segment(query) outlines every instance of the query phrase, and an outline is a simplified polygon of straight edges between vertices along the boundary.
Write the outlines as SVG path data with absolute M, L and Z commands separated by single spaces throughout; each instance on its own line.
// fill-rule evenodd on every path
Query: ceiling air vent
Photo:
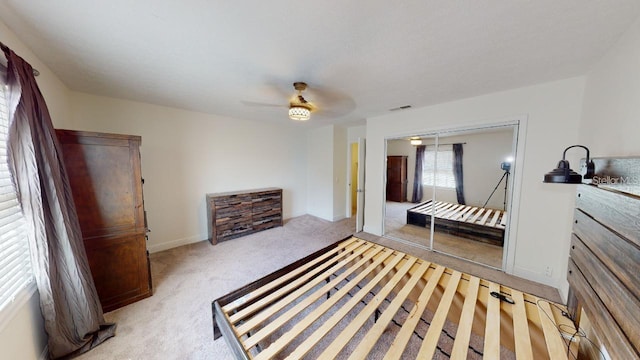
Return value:
M 390 109 L 389 111 L 395 111 L 408 109 L 412 107 L 411 105 L 402 105 L 404 106 L 400 106 L 395 108 Z

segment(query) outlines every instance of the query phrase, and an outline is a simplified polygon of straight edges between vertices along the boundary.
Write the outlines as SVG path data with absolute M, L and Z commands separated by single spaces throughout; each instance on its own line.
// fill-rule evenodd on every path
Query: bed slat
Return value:
M 474 224 L 478 218 L 483 214 L 486 209 L 484 208 L 479 208 L 479 212 L 478 210 L 475 215 L 471 218 L 466 221 Z
M 352 243 L 357 242 L 356 238 L 352 237 L 343 242 L 337 247 L 317 258 L 303 266 L 302 266 L 279 278 L 275 281 L 271 282 L 269 286 L 263 286 L 249 293 L 241 298 L 222 307 L 222 310 L 228 313 L 233 311 L 243 304 L 252 300 L 260 296 L 270 290 L 282 284 L 290 281 L 290 279 L 294 278 L 305 271 L 309 268 L 317 264 L 350 246 Z
M 383 261 L 387 260 L 392 253 L 390 251 L 386 251 L 379 256 L 363 271 L 336 292 L 326 301 L 294 326 L 288 331 L 286 336 L 282 336 L 262 352 L 264 357 L 268 358 L 277 354 L 297 336 L 314 322 L 340 300 L 360 282 L 375 270 Z M 397 257 L 390 263 L 394 264 L 402 260 Z
M 270 304 L 281 297 L 289 293 L 301 285 L 307 282 L 326 268 L 322 266 L 319 266 L 308 273 L 287 284 L 269 295 L 257 301 L 249 306 L 230 316 L 230 320 L 234 324 Z M 358 245 L 357 252 L 359 254 L 372 247 L 372 244 L 365 244 L 365 246 L 359 246 Z M 351 250 L 356 250 L 351 247 L 347 247 L 347 251 L 338 254 L 338 259 L 348 255 Z M 352 254 L 350 259 L 358 255 Z M 361 243 L 356 244 L 361 245 Z M 322 264 L 326 266 L 327 264 Z
M 405 254 L 403 253 L 398 253 L 392 261 L 387 264 L 384 268 L 355 295 L 333 315 L 326 321 L 293 351 L 286 359 L 300 359 L 336 325 L 340 322 L 341 319 L 371 291 L 390 272 L 395 269 L 398 264 L 404 258 Z
M 557 336 L 558 330 L 555 324 L 551 319 L 554 315 L 549 303 L 543 300 L 538 300 L 538 310 L 547 346 L 548 352 L 552 360 L 567 360 L 566 350 L 567 346 L 561 338 Z
M 533 355 L 530 335 L 525 305 L 524 296 L 520 291 L 512 290 L 511 297 L 515 303 L 513 306 L 513 322 L 514 332 L 515 352 L 517 359 L 532 360 L 534 359 Z
M 437 344 L 454 296 L 456 292 L 462 274 L 458 271 L 454 271 L 446 285 L 446 289 L 440 301 L 440 302 L 425 336 L 418 355 L 417 359 L 431 359 L 435 351 Z
M 501 213 L 500 211 L 496 210 L 492 219 L 488 225 L 488 226 L 492 227 L 496 226 L 497 221 Z
M 337 355 L 351 339 L 362 326 L 373 314 L 382 302 L 391 292 L 396 286 L 408 273 L 412 266 L 416 263 L 417 259 L 412 257 L 408 259 L 405 263 L 384 286 L 380 291 L 358 314 L 327 348 L 319 357 L 322 359 L 335 359 Z
M 414 287 L 427 271 L 431 263 L 427 262 L 423 262 L 417 270 L 412 275 L 410 279 L 397 294 L 393 300 L 378 319 L 375 325 L 368 331 L 363 340 L 353 352 L 349 358 L 349 359 L 353 360 L 361 358 L 365 358 L 378 340 L 406 299 Z
M 477 223 L 481 225 L 485 225 L 488 218 L 493 211 L 492 209 L 487 209 L 487 210 L 481 220 L 480 219 Z
M 369 253 L 356 263 L 320 289 L 290 310 L 285 313 L 251 336 L 245 343 L 247 349 L 254 346 L 263 339 L 318 299 L 322 297 L 329 291 L 367 262 L 384 249 L 380 247 L 374 247 Z M 256 326 L 265 321 L 275 313 L 317 285 L 329 276 L 333 274 L 341 267 L 362 254 L 360 253 L 354 253 L 351 257 L 331 268 L 319 276 L 313 281 L 308 283 L 285 298 L 270 307 L 268 312 L 265 312 L 252 318 L 237 328 L 237 335 L 240 336 L 247 333 Z
M 457 332 L 456 333 L 453 350 L 451 355 L 451 359 L 466 359 L 467 356 L 473 321 L 476 308 L 476 302 L 480 283 L 480 279 L 474 276 L 473 275 L 470 279 L 466 294 Z
M 409 341 L 426 308 L 429 301 L 445 270 L 443 266 L 438 265 L 436 269 L 429 279 L 427 284 L 424 288 L 416 303 L 410 312 L 409 315 L 386 354 L 383 360 L 391 360 L 400 359 L 403 351 L 406 345 Z
M 501 301 L 497 298 L 492 297 L 489 293 L 494 292 L 500 293 L 500 285 L 490 282 L 489 285 L 489 290 L 487 293 L 487 309 L 485 329 L 484 350 L 484 356 L 488 359 L 499 359 L 500 355 L 500 311 Z

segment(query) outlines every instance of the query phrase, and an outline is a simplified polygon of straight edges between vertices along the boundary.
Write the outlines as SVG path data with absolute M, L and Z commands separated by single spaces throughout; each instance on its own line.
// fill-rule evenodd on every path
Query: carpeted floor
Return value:
M 224 340 L 213 341 L 211 301 L 250 282 L 270 273 L 298 259 L 352 234 L 355 228 L 355 218 L 339 221 L 334 223 L 311 216 L 306 215 L 288 220 L 284 226 L 220 243 L 214 246 L 205 241 L 151 254 L 151 262 L 154 296 L 105 314 L 107 320 L 118 324 L 117 335 L 78 359 L 201 359 L 224 360 L 233 358 Z
M 150 255 L 154 290 L 154 296 L 105 314 L 107 320 L 118 324 L 117 335 L 78 359 L 201 359 L 224 360 L 233 358 L 224 339 L 213 341 L 211 310 L 211 301 L 227 293 L 276 270 L 300 258 L 352 234 L 355 227 L 355 218 L 332 222 L 306 215 L 286 221 L 285 227 L 277 228 L 220 243 L 214 247 L 205 241 L 168 250 Z M 360 232 L 360 237 L 425 258 L 434 256 L 435 260 L 445 265 L 515 287 L 555 301 L 559 300 L 557 290 L 510 276 L 498 271 L 472 264 L 431 252 L 427 252 L 403 245 L 397 242 Z

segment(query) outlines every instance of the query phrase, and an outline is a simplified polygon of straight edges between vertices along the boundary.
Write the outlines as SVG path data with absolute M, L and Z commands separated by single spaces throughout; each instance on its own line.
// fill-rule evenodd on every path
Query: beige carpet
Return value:
M 201 359 L 224 360 L 233 358 L 224 339 L 213 340 L 211 312 L 211 301 L 223 295 L 351 234 L 355 226 L 354 220 L 348 219 L 333 223 L 307 215 L 290 220 L 282 227 L 223 242 L 213 246 L 205 241 L 150 255 L 154 289 L 154 296 L 106 314 L 106 320 L 118 323 L 117 335 L 78 359 Z M 442 264 L 453 267 L 458 264 L 460 270 L 481 276 L 557 301 L 559 297 L 557 290 L 509 276 L 482 266 L 466 263 L 459 260 L 405 246 L 393 241 L 361 233 L 357 236 L 424 257 L 434 256 Z

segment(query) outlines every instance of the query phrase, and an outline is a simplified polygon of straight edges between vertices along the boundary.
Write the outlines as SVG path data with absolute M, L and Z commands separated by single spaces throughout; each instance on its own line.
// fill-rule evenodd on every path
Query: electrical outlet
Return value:
M 551 277 L 552 275 L 553 270 L 551 266 L 547 266 L 545 270 L 545 274 L 547 277 Z

